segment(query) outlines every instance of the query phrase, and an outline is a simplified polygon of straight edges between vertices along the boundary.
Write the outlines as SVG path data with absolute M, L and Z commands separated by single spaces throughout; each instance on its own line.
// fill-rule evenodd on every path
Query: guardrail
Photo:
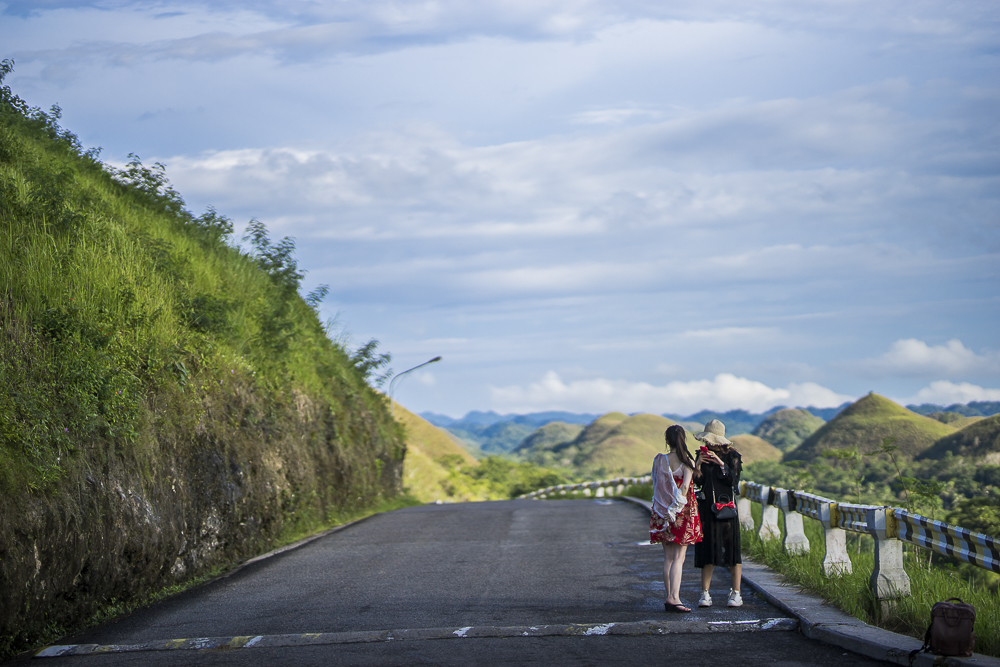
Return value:
M 552 486 L 519 496 L 523 499 L 542 499 L 567 495 L 572 492 L 580 491 L 586 496 L 593 496 L 599 498 L 608 496 L 623 495 L 629 487 L 639 485 L 651 483 L 651 477 L 648 475 L 643 477 L 622 477 L 605 480 L 572 484 L 564 484 Z
M 779 511 L 784 515 L 785 535 L 783 546 L 791 554 L 809 553 L 810 543 L 804 532 L 802 518 L 807 517 L 819 521 L 824 529 L 824 550 L 823 569 L 826 577 L 852 573 L 852 564 L 847 552 L 846 532 L 869 534 L 875 539 L 874 570 L 870 581 L 874 596 L 886 606 L 896 599 L 910 596 L 910 580 L 903 567 L 903 542 L 928 549 L 1000 574 L 1000 539 L 948 524 L 892 507 L 844 503 L 806 492 L 772 487 L 744 481 L 739 486 L 738 511 L 742 527 L 755 531 L 764 540 L 780 539 Z M 598 498 L 623 494 L 631 486 L 651 483 L 651 476 L 640 477 L 623 477 L 585 483 L 556 485 L 525 494 L 519 498 L 543 499 L 564 496 L 576 491 Z M 751 513 L 751 502 L 761 503 L 761 525 L 757 528 Z
M 741 482 L 739 508 L 741 523 L 751 530 L 756 528 L 750 512 L 750 502 L 759 502 L 762 507 L 762 520 L 757 535 L 766 540 L 779 538 L 778 509 L 785 515 L 785 550 L 791 553 L 806 553 L 811 548 L 802 528 L 802 516 L 815 519 L 823 525 L 825 533 L 823 568 L 825 576 L 837 576 L 853 571 L 846 547 L 846 532 L 870 534 L 875 540 L 875 558 L 874 569 L 870 582 L 875 597 L 884 604 L 910 595 L 910 580 L 903 567 L 902 543 L 908 543 L 937 552 L 1000 574 L 1000 540 L 986 535 L 914 514 L 900 508 L 844 503 L 805 492 L 765 486 L 749 482 Z

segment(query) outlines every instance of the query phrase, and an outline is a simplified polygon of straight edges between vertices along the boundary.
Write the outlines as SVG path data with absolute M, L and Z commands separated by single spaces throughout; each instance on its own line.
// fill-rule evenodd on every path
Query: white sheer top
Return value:
M 667 519 L 672 523 L 676 520 L 677 513 L 687 504 L 687 500 L 681 493 L 676 481 L 675 475 L 684 479 L 685 467 L 682 463 L 676 471 L 670 471 L 668 456 L 660 452 L 654 459 L 652 470 L 653 498 L 652 503 L 653 509 L 658 515 Z

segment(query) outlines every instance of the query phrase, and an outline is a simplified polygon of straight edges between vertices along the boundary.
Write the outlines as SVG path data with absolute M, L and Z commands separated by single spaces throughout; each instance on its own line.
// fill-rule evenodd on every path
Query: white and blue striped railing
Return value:
M 845 532 L 870 534 L 876 540 L 875 567 L 871 585 L 878 599 L 885 600 L 909 595 L 909 579 L 902 566 L 902 542 L 931 550 L 1000 574 L 1000 542 L 996 538 L 915 514 L 899 508 L 845 503 L 800 491 L 788 490 L 741 481 L 740 488 L 741 520 L 746 528 L 757 529 L 761 539 L 774 539 L 781 536 L 777 521 L 779 509 L 785 516 L 785 549 L 799 553 L 809 550 L 809 543 L 802 529 L 801 518 L 805 516 L 820 521 L 825 529 L 824 573 L 830 576 L 851 572 L 852 566 L 846 550 Z M 758 502 L 762 505 L 761 524 L 759 529 L 754 525 L 750 512 L 750 502 Z
M 641 477 L 621 477 L 604 480 L 571 484 L 556 485 L 537 490 L 518 497 L 524 499 L 540 499 L 555 498 L 579 492 L 586 496 L 600 497 L 624 495 L 630 487 L 651 483 L 651 476 Z

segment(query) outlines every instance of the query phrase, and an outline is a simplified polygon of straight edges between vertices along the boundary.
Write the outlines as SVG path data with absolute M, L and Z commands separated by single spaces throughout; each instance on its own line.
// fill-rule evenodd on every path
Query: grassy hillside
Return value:
M 771 444 L 783 453 L 795 448 L 825 424 L 824 420 L 802 409 L 782 409 L 766 418 L 751 434 L 758 437 Z
M 956 432 L 943 437 L 918 457 L 921 459 L 941 459 L 950 453 L 954 455 L 980 461 L 989 464 L 1000 464 L 1000 414 L 991 417 L 979 419 L 973 422 Z M 961 423 L 957 421 L 951 424 Z
M 634 475 L 647 473 L 656 454 L 665 451 L 664 431 L 676 422 L 658 415 L 640 414 L 625 419 L 616 425 L 587 452 L 579 460 L 578 465 L 584 472 L 592 472 L 595 476 L 610 475 Z
M 454 496 L 449 493 L 452 488 L 449 482 L 450 473 L 457 465 L 475 466 L 479 463 L 446 431 L 431 424 L 398 404 L 394 404 L 394 418 L 405 427 L 406 452 L 403 467 L 402 482 L 407 492 L 421 502 L 432 502 L 438 500 L 467 500 L 476 499 L 469 494 Z
M 566 468 L 572 466 L 572 459 L 557 455 L 556 450 L 560 445 L 570 443 L 578 437 L 584 428 L 582 425 L 559 422 L 552 422 L 539 428 L 527 437 L 512 453 L 517 458 L 547 467 L 559 467 Z
M 323 292 L 299 296 L 301 277 L 290 238 L 272 244 L 263 225 L 252 223 L 248 253 L 231 245 L 232 222 L 212 210 L 195 217 L 158 167 L 146 168 L 137 158 L 123 171 L 107 167 L 56 122 L 60 113 L 31 109 L 6 87 L 0 87 L 0 552 L 0 656 L 98 612 L 109 599 L 123 604 L 250 556 L 395 495 L 400 489 L 404 448 L 384 398 L 368 384 L 387 360 L 371 343 L 353 354 L 330 340 L 315 311 Z M 6 60 L 0 68 L 0 79 L 11 70 Z
M 527 439 L 524 446 L 515 453 L 527 460 L 565 471 L 575 476 L 589 479 L 619 475 L 640 475 L 648 473 L 654 456 L 665 449 L 664 432 L 674 421 L 658 415 L 644 414 L 629 416 L 614 411 L 600 417 L 587 426 L 573 439 L 562 439 L 570 433 L 568 429 L 551 425 L 538 431 Z M 688 447 L 693 452 L 698 444 L 688 432 Z
M 925 415 L 943 423 L 948 424 L 958 431 L 971 424 L 986 418 L 981 416 L 966 416 L 960 413 L 954 412 L 936 412 Z
M 736 450 L 740 452 L 744 465 L 761 461 L 773 460 L 778 462 L 782 457 L 782 452 L 774 446 L 762 438 L 749 434 L 740 434 L 730 438 Z
M 813 460 L 828 450 L 846 449 L 855 447 L 863 454 L 870 454 L 878 449 L 884 438 L 893 437 L 901 455 L 906 458 L 913 458 L 927 449 L 939 439 L 954 432 L 954 428 L 938 421 L 915 413 L 875 393 L 870 393 L 852 404 L 808 438 L 798 447 L 784 454 L 786 460 Z
M 507 453 L 516 448 L 536 428 L 530 425 L 508 421 L 502 421 L 494 424 L 484 425 L 465 423 L 458 426 L 451 426 L 446 429 L 467 444 L 467 449 L 477 454 L 489 455 Z

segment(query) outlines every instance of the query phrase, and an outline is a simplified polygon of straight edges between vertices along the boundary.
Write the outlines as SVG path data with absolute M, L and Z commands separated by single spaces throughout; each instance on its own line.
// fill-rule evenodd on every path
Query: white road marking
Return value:
M 241 648 L 286 648 L 353 643 L 376 643 L 396 640 L 413 641 L 454 638 L 501 638 L 575 636 L 605 636 L 614 626 L 617 635 L 649 635 L 760 631 L 789 631 L 797 629 L 798 621 L 790 618 L 772 618 L 763 620 L 714 622 L 691 622 L 678 623 L 662 620 L 623 622 L 521 626 L 470 626 L 458 628 L 425 628 L 379 631 L 367 631 L 273 635 L 257 635 L 245 642 L 246 636 L 228 637 L 208 637 L 151 641 L 134 644 L 109 644 L 56 645 L 44 647 L 35 653 L 36 658 L 134 652 L 189 650 L 199 651 L 230 650 Z M 475 637 L 469 637 L 468 632 L 476 627 Z

